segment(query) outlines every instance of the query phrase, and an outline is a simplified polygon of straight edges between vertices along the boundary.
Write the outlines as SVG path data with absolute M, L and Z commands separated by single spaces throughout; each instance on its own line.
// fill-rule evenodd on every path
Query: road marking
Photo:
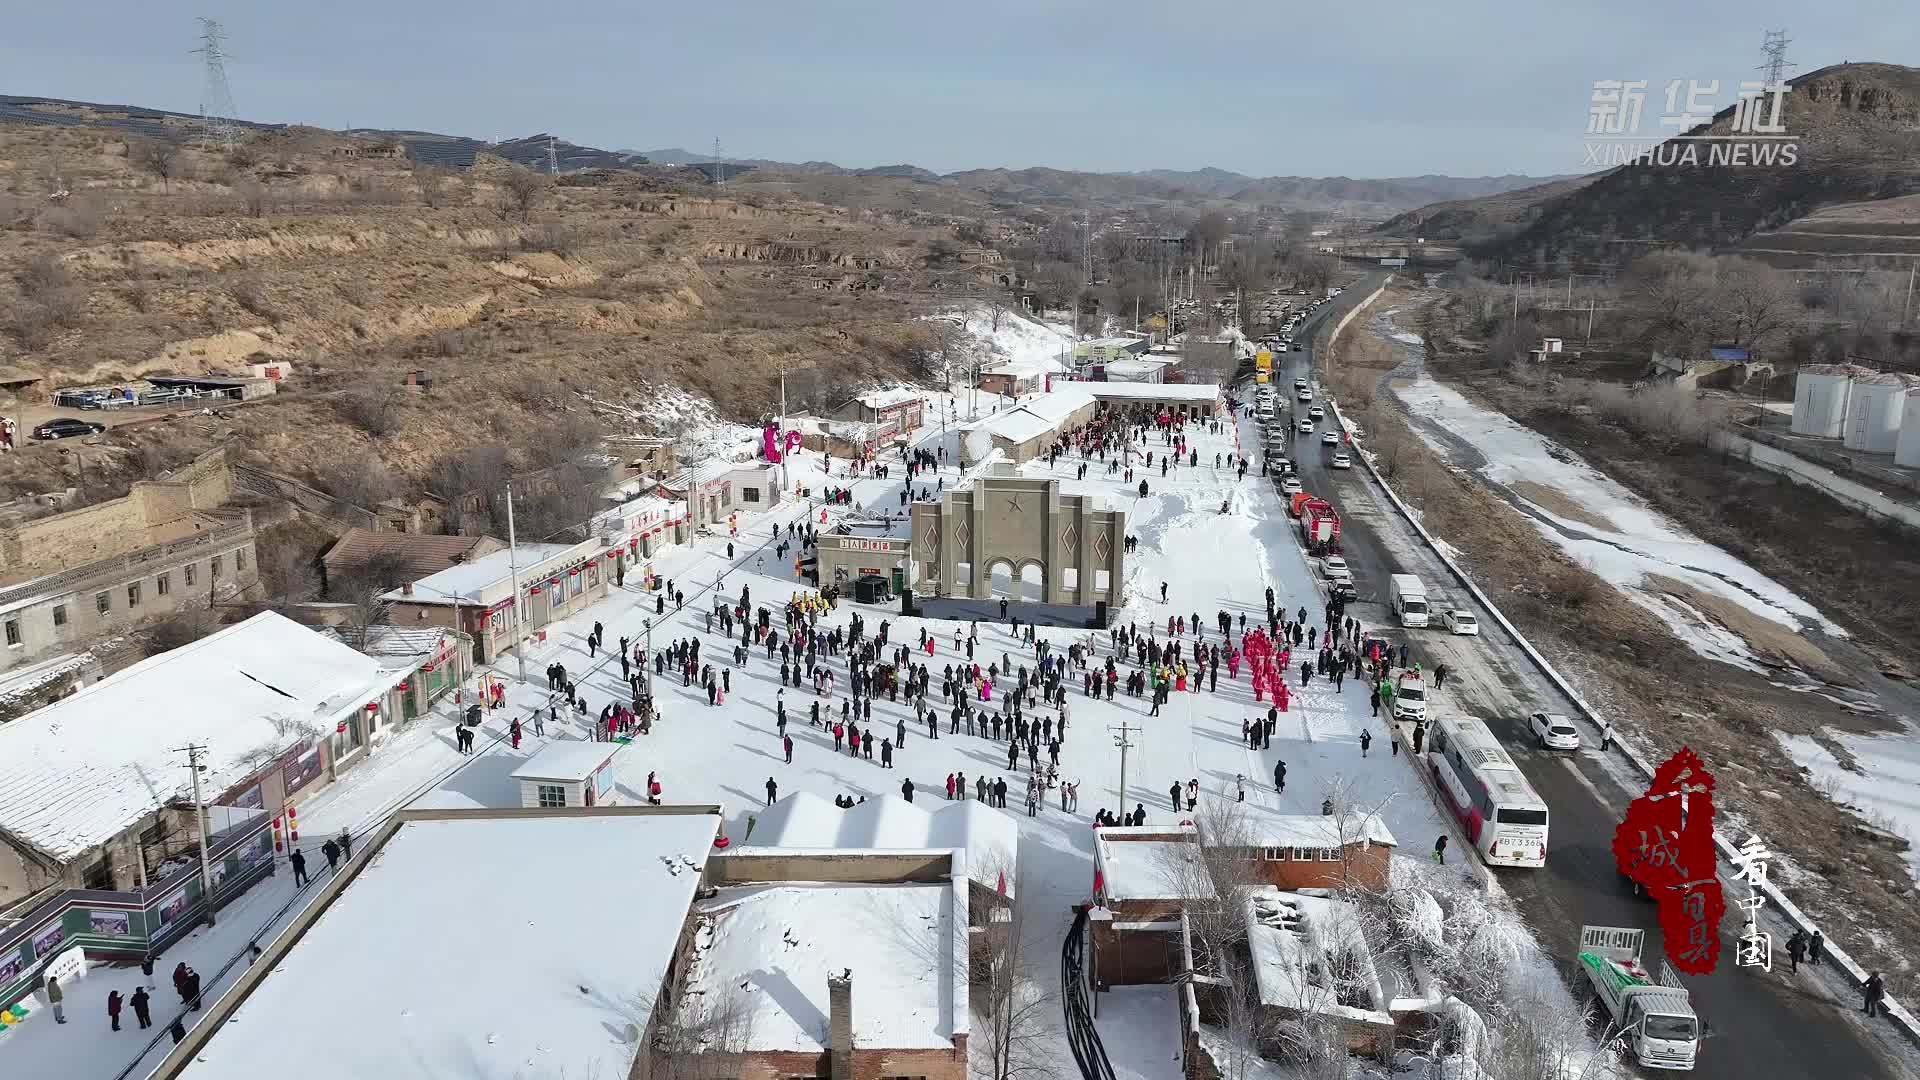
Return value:
M 1573 776 L 1594 798 L 1600 807 L 1610 809 L 1612 804 L 1599 790 L 1595 784 L 1576 766 L 1574 757 L 1567 756 L 1559 759 L 1562 766 L 1568 770 Z

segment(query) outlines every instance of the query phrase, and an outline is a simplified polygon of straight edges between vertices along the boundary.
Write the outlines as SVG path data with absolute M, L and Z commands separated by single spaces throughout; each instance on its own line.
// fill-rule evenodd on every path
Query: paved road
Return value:
M 1386 582 L 1392 573 L 1414 573 L 1429 585 L 1437 608 L 1458 607 L 1474 611 L 1484 630 L 1479 638 L 1456 637 L 1436 629 L 1404 631 L 1428 667 L 1447 662 L 1450 678 L 1435 707 L 1468 711 L 1487 720 L 1551 810 L 1550 857 L 1546 868 L 1536 871 L 1499 871 L 1500 883 L 1518 903 L 1571 982 L 1577 933 L 1583 924 L 1638 926 L 1648 931 L 1648 949 L 1659 953 L 1662 941 L 1653 904 L 1630 896 L 1614 870 L 1610 847 L 1613 830 L 1624 815 L 1632 779 L 1621 762 L 1610 762 L 1591 749 L 1598 741 L 1591 729 L 1582 732 L 1588 748 L 1573 757 L 1533 750 L 1520 718 L 1536 708 L 1577 717 L 1577 711 L 1472 599 L 1390 505 L 1363 469 L 1333 470 L 1327 464 L 1334 448 L 1323 448 L 1315 436 L 1299 436 L 1295 452 L 1305 490 L 1329 496 L 1342 515 L 1343 550 L 1355 575 L 1359 616 L 1371 626 L 1386 623 Z M 1734 968 L 1734 925 L 1722 925 L 1723 961 L 1715 975 L 1686 980 L 1709 1031 L 1694 1076 L 1736 1078 L 1805 1076 L 1904 1077 L 1912 1075 L 1891 1029 L 1868 1031 L 1851 997 L 1837 1002 L 1811 980 L 1796 982 L 1781 968 L 1769 976 Z M 1290 396 L 1293 382 L 1314 370 L 1309 349 L 1276 357 L 1277 392 Z M 1338 315 L 1371 292 L 1380 278 L 1371 276 L 1316 312 L 1312 323 Z M 1345 332 L 1365 333 L 1362 315 Z M 1774 925 L 1775 942 L 1784 942 L 1788 929 Z

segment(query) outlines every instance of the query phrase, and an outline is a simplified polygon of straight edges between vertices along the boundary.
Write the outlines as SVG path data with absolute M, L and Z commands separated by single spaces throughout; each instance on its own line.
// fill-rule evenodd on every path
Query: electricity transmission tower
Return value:
M 1766 31 L 1761 52 L 1767 59 L 1755 69 L 1766 72 L 1765 85 L 1769 88 L 1782 85 L 1785 74 L 1792 66 L 1787 59 L 1786 51 L 1790 41 L 1784 30 Z
M 548 162 L 550 175 L 558 176 L 559 172 L 557 160 L 556 142 L 553 136 L 549 134 L 548 149 Z
M 222 143 L 227 150 L 232 150 L 237 132 L 232 121 L 237 111 L 233 101 L 229 80 L 225 69 L 224 30 L 220 22 L 212 18 L 200 17 L 201 31 L 201 47 L 192 51 L 203 57 L 204 76 L 201 100 L 201 125 L 207 136 Z
M 725 180 L 725 163 L 722 157 L 722 149 L 720 139 L 716 137 L 713 143 L 712 158 L 715 166 L 714 179 L 717 186 L 724 186 Z

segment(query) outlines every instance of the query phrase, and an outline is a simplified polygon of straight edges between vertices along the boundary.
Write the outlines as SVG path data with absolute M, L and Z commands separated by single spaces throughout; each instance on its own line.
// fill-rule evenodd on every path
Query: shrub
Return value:
M 398 430 L 404 421 L 404 410 L 398 394 L 390 390 L 368 388 L 344 393 L 335 398 L 333 403 L 336 412 L 343 420 L 369 434 L 378 437 L 388 435 Z
M 534 229 L 520 239 L 520 246 L 523 250 L 545 252 L 565 257 L 575 254 L 581 244 L 581 237 L 578 231 L 562 224 L 548 223 Z
M 60 259 L 50 254 L 40 256 L 30 261 L 18 276 L 19 285 L 23 295 L 30 299 L 39 300 L 52 293 L 71 287 L 75 280 L 70 270 Z
M 229 287 L 228 291 L 233 300 L 244 310 L 270 320 L 278 319 L 278 309 L 273 303 L 264 282 L 258 277 L 249 275 L 236 279 Z

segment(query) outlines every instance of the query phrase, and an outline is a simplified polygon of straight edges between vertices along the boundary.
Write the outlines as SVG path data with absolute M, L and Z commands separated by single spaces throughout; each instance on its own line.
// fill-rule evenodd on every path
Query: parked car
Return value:
M 1350 456 L 1345 450 L 1334 454 L 1331 459 L 1330 466 L 1335 469 L 1350 469 L 1352 465 L 1352 461 Z
M 1340 436 L 1335 431 L 1328 431 L 1321 434 L 1321 441 L 1323 445 L 1330 446 L 1338 446 L 1340 442 Z
M 106 431 L 105 425 L 71 418 L 60 418 L 39 425 L 32 430 L 32 438 L 39 440 L 52 440 L 97 434 Z
M 1321 565 L 1323 575 L 1329 582 L 1345 581 L 1352 582 L 1352 573 L 1343 556 L 1336 554 L 1323 557 Z
M 1576 752 L 1580 747 L 1580 737 L 1567 716 L 1535 711 L 1528 716 L 1528 727 L 1542 749 Z
M 1293 475 L 1288 475 L 1282 479 L 1280 486 L 1283 493 L 1290 496 L 1303 491 L 1303 486 L 1297 477 Z
M 1475 616 L 1470 612 L 1458 609 L 1450 609 L 1443 613 L 1444 626 L 1453 634 L 1465 636 L 1477 636 L 1479 632 L 1479 625 Z

